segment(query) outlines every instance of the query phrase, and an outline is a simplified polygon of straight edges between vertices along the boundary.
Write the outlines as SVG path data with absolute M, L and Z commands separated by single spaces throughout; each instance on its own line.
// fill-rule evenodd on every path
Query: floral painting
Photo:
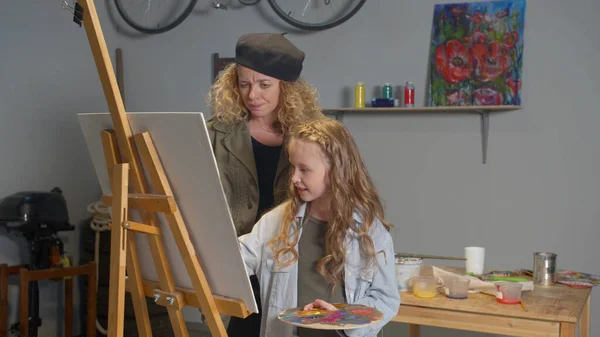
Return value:
M 462 3 L 435 5 L 431 44 L 429 89 L 428 96 L 429 106 L 463 106 L 502 105 L 520 105 L 523 63 L 523 35 L 526 4 L 524 0 Z

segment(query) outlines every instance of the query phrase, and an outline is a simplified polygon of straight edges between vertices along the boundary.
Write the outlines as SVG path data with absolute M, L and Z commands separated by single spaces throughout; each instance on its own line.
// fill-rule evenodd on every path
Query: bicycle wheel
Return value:
M 190 15 L 198 0 L 180 0 L 176 1 L 170 0 L 115 0 L 115 4 L 119 13 L 126 23 L 133 28 L 143 33 L 150 34 L 157 34 L 166 32 L 178 26 Z
M 272 0 L 268 0 L 269 4 L 278 16 L 291 25 L 304 30 L 325 30 L 342 24 L 356 14 L 367 0 Z

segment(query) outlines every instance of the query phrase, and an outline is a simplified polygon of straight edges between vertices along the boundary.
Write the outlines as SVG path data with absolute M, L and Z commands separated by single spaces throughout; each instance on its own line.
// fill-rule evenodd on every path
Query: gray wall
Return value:
M 482 165 L 478 115 L 347 114 L 343 120 L 356 139 L 387 208 L 387 216 L 396 226 L 394 233 L 396 250 L 403 252 L 461 255 L 466 245 L 481 245 L 487 248 L 486 267 L 499 269 L 531 268 L 533 251 L 552 251 L 558 253 L 558 267 L 591 272 L 600 271 L 599 248 L 593 245 L 599 234 L 597 206 L 600 202 L 600 185 L 596 170 L 600 163 L 600 116 L 595 106 L 600 71 L 595 60 L 600 41 L 595 17 L 600 13 L 600 3 L 595 0 L 562 1 L 530 0 L 527 5 L 523 95 L 524 108 L 520 111 L 492 114 L 488 164 Z M 127 102 L 129 110 L 206 111 L 204 99 L 211 82 L 211 54 L 217 52 L 222 56 L 233 56 L 236 39 L 243 33 L 290 31 L 289 38 L 307 53 L 304 76 L 319 89 L 323 107 L 349 106 L 347 91 L 358 81 L 365 81 L 368 94 L 387 80 L 398 86 L 408 80 L 415 82 L 417 103 L 424 100 L 433 7 L 437 0 L 369 0 L 353 19 L 339 27 L 318 33 L 295 32 L 275 17 L 265 1 L 255 7 L 243 7 L 227 11 L 207 10 L 208 1 L 199 1 L 198 11 L 174 31 L 156 36 L 140 38 L 121 36 L 120 42 L 124 49 Z M 424 328 L 423 336 L 468 335 L 449 330 Z M 385 335 L 405 335 L 406 326 L 398 324 L 387 326 Z M 599 294 L 594 294 L 592 307 L 600 306 Z M 600 324 L 594 321 L 592 331 L 600 332 Z M 195 312 L 188 312 L 188 319 L 196 320 Z
M 343 120 L 356 139 L 387 208 L 387 218 L 394 223 L 395 250 L 401 252 L 461 255 L 465 245 L 481 245 L 487 248 L 486 267 L 497 269 L 531 268 L 533 251 L 556 251 L 560 268 L 598 273 L 600 251 L 597 246 L 600 190 L 596 169 L 600 163 L 600 117 L 595 104 L 600 70 L 596 63 L 600 40 L 595 18 L 600 12 L 600 2 L 593 0 L 562 1 L 529 0 L 527 7 L 522 111 L 492 114 L 488 164 L 482 165 L 478 115 L 347 114 Z M 196 12 L 174 31 L 155 36 L 138 36 L 122 25 L 116 33 L 103 1 L 97 1 L 109 48 L 123 47 L 126 105 L 129 111 L 206 111 L 204 100 L 212 79 L 211 53 L 233 56 L 235 42 L 242 33 L 290 31 L 289 38 L 307 53 L 304 76 L 318 88 L 324 107 L 348 106 L 347 93 L 358 80 L 366 82 L 369 94 L 385 81 L 397 85 L 409 80 L 415 82 L 417 103 L 424 101 L 433 0 L 369 0 L 353 19 L 336 28 L 316 33 L 296 32 L 277 19 L 265 1 L 254 7 L 232 8 L 226 12 L 208 9 L 209 0 L 199 0 Z M 2 147 L 5 160 L 0 191 L 3 195 L 26 189 L 48 189 L 56 185 L 63 187 L 74 221 L 88 217 L 84 207 L 100 195 L 95 176 L 75 116 L 77 112 L 107 110 L 84 32 L 71 23 L 58 1 L 41 4 L 14 2 L 2 10 L 2 70 L 1 89 Z M 19 262 L 18 250 L 13 241 L 0 237 L 0 261 Z M 484 336 L 448 330 L 423 328 L 423 336 Z M 389 324 L 384 335 L 406 336 L 405 325 Z M 600 306 L 599 294 L 593 294 L 592 307 Z M 189 320 L 198 320 L 196 311 L 186 311 Z M 591 331 L 600 331 L 600 324 L 595 319 Z M 51 331 L 51 319 L 45 320 L 45 330 Z M 70 249 L 77 249 L 73 234 Z
M 61 238 L 65 240 L 67 253 L 77 262 L 79 258 L 79 239 L 81 227 L 90 216 L 86 209 L 87 205 L 100 197 L 100 191 L 90 158 L 76 117 L 77 113 L 87 111 L 105 111 L 107 108 L 84 29 L 72 22 L 72 14 L 61 9 L 61 1 L 36 1 L 30 2 L 13 1 L 3 4 L 0 14 L 0 40 L 2 47 L 0 54 L 0 174 L 0 198 L 20 191 L 31 190 L 49 191 L 55 186 L 61 187 L 68 204 L 70 221 L 78 226 L 77 231 L 61 234 Z M 57 309 L 56 300 L 62 301 L 62 289 L 57 282 L 41 282 L 41 311 L 43 326 L 39 332 L 39 336 L 64 336 L 63 328 L 62 305 Z M 27 262 L 28 256 L 21 248 L 25 242 L 5 235 L 4 231 L 0 229 L 0 263 L 14 264 Z M 16 322 L 18 313 L 18 287 L 10 286 L 9 323 Z M 100 18 L 104 23 L 106 36 L 110 39 L 112 29 L 106 18 L 104 4 L 99 5 Z

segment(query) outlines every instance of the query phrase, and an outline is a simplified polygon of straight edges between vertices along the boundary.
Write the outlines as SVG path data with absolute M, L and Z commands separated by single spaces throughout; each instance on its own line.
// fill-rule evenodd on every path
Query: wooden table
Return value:
M 590 302 L 591 288 L 581 289 L 571 288 L 563 285 L 543 286 L 536 285 L 534 291 L 524 291 L 522 298 L 528 310 L 526 311 L 519 305 L 499 304 L 493 296 L 481 294 L 469 294 L 469 298 L 462 300 L 450 299 L 441 294 L 429 299 L 415 297 L 411 292 L 401 292 L 401 303 L 398 314 L 394 318 L 392 322 L 409 323 L 409 337 L 419 337 L 421 325 L 512 336 L 533 337 L 576 337 L 576 324 L 580 325 L 578 337 L 590 337 Z
M 29 324 L 30 319 L 29 306 L 29 286 L 31 281 L 50 280 L 59 280 L 64 282 L 65 289 L 64 310 L 64 330 L 65 336 L 71 337 L 73 326 L 73 278 L 76 276 L 87 276 L 88 287 L 87 296 L 87 337 L 91 337 L 96 336 L 96 287 L 91 285 L 95 285 L 97 277 L 96 272 L 96 265 L 93 261 L 85 265 L 69 267 L 58 267 L 47 269 L 29 270 L 27 265 L 23 265 L 9 266 L 5 264 L 0 264 L 0 337 L 4 337 L 8 336 L 8 277 L 11 275 L 18 275 L 20 283 L 19 308 L 20 317 L 19 332 L 19 336 L 29 336 Z

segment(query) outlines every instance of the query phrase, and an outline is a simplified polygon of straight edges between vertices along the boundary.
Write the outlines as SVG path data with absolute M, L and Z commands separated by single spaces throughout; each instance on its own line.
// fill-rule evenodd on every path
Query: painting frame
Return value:
M 429 61 L 428 96 L 427 100 L 428 106 L 475 106 L 508 105 L 520 106 L 522 102 L 522 90 L 524 35 L 526 6 L 526 0 L 510 0 L 506 1 L 494 1 L 439 4 L 434 6 Z

